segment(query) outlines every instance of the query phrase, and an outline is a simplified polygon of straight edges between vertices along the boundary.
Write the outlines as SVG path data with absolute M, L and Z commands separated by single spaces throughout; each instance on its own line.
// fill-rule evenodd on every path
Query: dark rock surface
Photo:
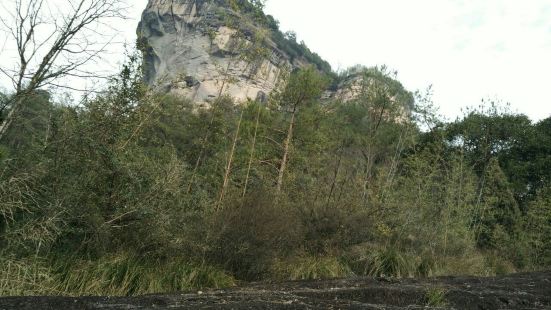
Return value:
M 428 279 L 408 279 L 404 280 L 359 278 L 321 281 L 303 281 L 274 284 L 252 284 L 238 288 L 181 294 L 161 295 L 153 295 L 138 297 L 82 297 L 78 298 L 58 297 L 10 297 L 0 298 L 0 309 L 152 309 L 474 309 L 478 310 L 489 309 L 551 309 L 551 272 L 540 272 L 514 275 L 494 278 L 447 277 Z M 430 292 L 440 291 L 445 294 L 436 307 L 431 308 L 427 305 Z

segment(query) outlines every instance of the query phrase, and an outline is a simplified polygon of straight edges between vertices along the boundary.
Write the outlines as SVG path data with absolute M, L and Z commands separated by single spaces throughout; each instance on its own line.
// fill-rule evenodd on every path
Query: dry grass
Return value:
M 312 280 L 321 279 L 342 278 L 352 276 L 353 272 L 348 266 L 338 259 L 334 257 L 317 257 L 303 256 L 285 260 L 276 260 L 271 269 L 272 277 L 279 280 Z

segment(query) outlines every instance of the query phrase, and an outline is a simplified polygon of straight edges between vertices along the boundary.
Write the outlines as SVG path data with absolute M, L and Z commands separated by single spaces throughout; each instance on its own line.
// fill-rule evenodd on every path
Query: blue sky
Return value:
M 299 40 L 304 40 L 311 49 L 330 62 L 334 69 L 341 69 L 358 64 L 369 66 L 386 65 L 398 72 L 398 79 L 410 90 L 422 90 L 433 84 L 433 100 L 440 108 L 441 113 L 451 119 L 461 114 L 461 107 L 479 105 L 482 98 L 511 103 L 511 110 L 526 114 L 536 121 L 551 116 L 551 0 L 320 0 L 268 0 L 266 11 L 280 21 L 281 30 L 295 30 Z M 131 0 L 130 19 L 113 26 L 121 31 L 122 40 L 132 44 L 135 40 L 135 28 L 148 0 Z M 115 57 L 122 54 L 122 49 L 114 51 L 109 58 L 115 65 L 123 59 Z

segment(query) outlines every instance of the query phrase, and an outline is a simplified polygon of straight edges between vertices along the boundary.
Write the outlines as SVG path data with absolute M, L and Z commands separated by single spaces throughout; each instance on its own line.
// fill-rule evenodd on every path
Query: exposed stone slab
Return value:
M 0 298 L 0 309 L 20 309 L 24 310 L 45 309 L 75 309 L 199 309 L 465 309 L 469 310 L 512 309 L 551 309 L 551 272 L 541 272 L 515 275 L 493 278 L 449 277 L 426 279 L 409 279 L 403 280 L 389 279 L 358 278 L 322 281 L 302 281 L 274 284 L 252 284 L 238 288 L 179 294 L 163 295 L 154 295 L 139 297 L 87 297 L 75 298 L 53 297 L 22 297 Z M 438 307 L 427 307 L 427 293 L 435 289 L 445 292 L 443 303 Z

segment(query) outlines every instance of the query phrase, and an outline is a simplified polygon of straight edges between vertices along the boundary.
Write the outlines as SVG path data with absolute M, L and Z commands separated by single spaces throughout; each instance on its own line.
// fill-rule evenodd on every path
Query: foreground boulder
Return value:
M 245 287 L 183 294 L 153 295 L 138 297 L 89 297 L 75 298 L 53 297 L 14 297 L 0 298 L 0 309 L 161 309 L 477 309 L 551 309 L 551 272 L 520 274 L 494 278 L 456 277 L 446 277 L 420 280 L 414 279 L 405 280 L 360 278 L 320 281 L 303 281 L 275 284 L 252 284 Z

